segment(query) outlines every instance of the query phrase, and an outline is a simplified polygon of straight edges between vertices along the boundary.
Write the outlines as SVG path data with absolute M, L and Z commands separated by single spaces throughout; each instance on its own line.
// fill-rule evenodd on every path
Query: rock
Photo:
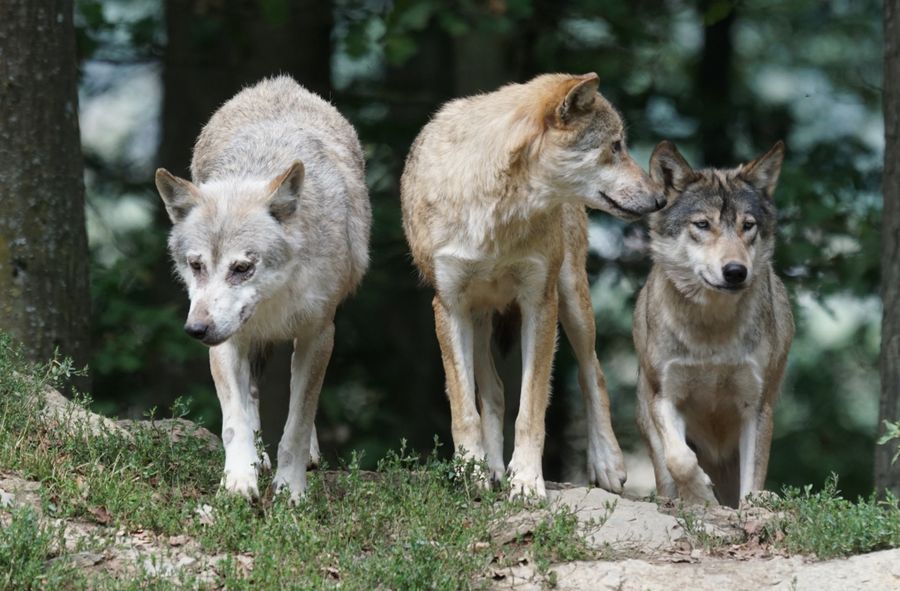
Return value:
M 180 441 L 187 437 L 194 437 L 204 443 L 209 450 L 216 451 L 222 448 L 221 440 L 209 430 L 188 420 L 182 419 L 158 419 L 153 421 L 141 420 L 120 420 L 115 422 L 119 427 L 130 433 L 134 433 L 136 429 L 154 429 L 168 437 L 171 441 L 176 442 Z
M 92 412 L 69 400 L 53 388 L 47 387 L 44 391 L 45 404 L 40 415 L 46 420 L 54 421 L 70 432 L 77 433 L 85 430 L 89 435 L 99 436 L 110 434 L 119 435 L 130 438 L 130 434 L 124 429 L 117 425 L 115 421 Z

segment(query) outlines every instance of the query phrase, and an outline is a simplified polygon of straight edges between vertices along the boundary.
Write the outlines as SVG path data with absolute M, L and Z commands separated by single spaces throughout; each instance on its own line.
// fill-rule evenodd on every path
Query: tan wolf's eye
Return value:
M 710 226 L 708 221 L 706 220 L 700 220 L 693 222 L 694 226 L 698 228 L 698 229 L 705 230 L 709 229 Z
M 612 148 L 613 153 L 618 153 L 621 151 L 622 147 L 622 141 L 618 140 L 614 142 L 613 141 Z
M 753 221 L 748 220 L 743 223 L 743 231 L 747 232 L 748 231 L 752 230 L 756 225 L 757 224 Z

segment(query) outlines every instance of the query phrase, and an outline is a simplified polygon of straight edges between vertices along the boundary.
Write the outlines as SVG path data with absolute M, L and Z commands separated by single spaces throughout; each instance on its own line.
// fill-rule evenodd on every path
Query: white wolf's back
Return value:
M 191 171 L 195 184 L 231 177 L 265 179 L 273 179 L 297 159 L 303 160 L 306 170 L 305 187 L 320 197 L 325 208 L 346 208 L 346 228 L 351 260 L 350 290 L 358 285 L 368 265 L 368 245 L 371 220 L 371 210 L 365 183 L 364 160 L 361 146 L 354 128 L 331 104 L 304 88 L 287 75 L 264 80 L 243 90 L 228 101 L 212 116 L 201 132 L 194 148 Z

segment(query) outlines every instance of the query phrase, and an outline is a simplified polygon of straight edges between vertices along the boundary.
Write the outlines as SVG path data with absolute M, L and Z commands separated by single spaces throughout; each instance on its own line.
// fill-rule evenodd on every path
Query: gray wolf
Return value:
M 510 84 L 490 93 L 455 100 L 445 104 L 420 133 L 410 151 L 400 183 L 404 231 L 422 278 L 436 289 L 433 306 L 451 410 L 454 446 L 465 456 L 486 461 L 492 479 L 499 480 L 504 475 L 503 434 L 504 393 L 491 351 L 493 316 L 517 308 L 520 313 L 523 372 L 520 406 L 515 428 L 515 448 L 509 466 L 513 494 L 546 495 L 541 464 L 558 318 L 572 344 L 579 364 L 579 379 L 589 418 L 588 468 L 590 479 L 609 490 L 620 492 L 626 476 L 622 454 L 612 429 L 605 380 L 595 352 L 595 327 L 585 267 L 587 247 L 587 205 L 624 219 L 636 219 L 664 204 L 661 191 L 632 159 L 627 150 L 622 119 L 610 103 L 598 93 L 598 75 L 549 74 L 522 84 Z
M 268 79 L 246 89 L 224 104 L 205 125 L 195 145 L 191 167 L 192 182 L 178 178 L 161 168 L 156 174 L 156 185 L 173 223 L 168 246 L 178 275 L 187 287 L 191 305 L 184 330 L 210 347 L 210 365 L 223 415 L 223 442 L 225 447 L 224 488 L 251 498 L 258 497 L 258 470 L 270 467 L 268 457 L 257 452 L 256 437 L 260 427 L 254 359 L 265 346 L 276 340 L 293 339 L 289 412 L 278 450 L 274 487 L 287 490 L 294 502 L 305 492 L 307 460 L 317 461 L 314 418 L 320 390 L 333 345 L 335 312 L 339 303 L 357 287 L 367 267 L 371 213 L 365 181 L 362 150 L 353 127 L 328 103 L 285 76 Z
M 636 303 L 632 334 L 640 364 L 637 393 L 639 427 L 649 448 L 659 494 L 693 503 L 716 502 L 735 506 L 751 492 L 763 490 L 771 445 L 774 406 L 778 396 L 795 327 L 785 287 L 772 268 L 776 223 L 774 192 L 782 165 L 785 147 L 780 141 L 763 156 L 732 169 L 693 170 L 672 143 L 662 141 L 651 156 L 651 176 L 665 187 L 668 207 L 649 216 L 653 267 Z

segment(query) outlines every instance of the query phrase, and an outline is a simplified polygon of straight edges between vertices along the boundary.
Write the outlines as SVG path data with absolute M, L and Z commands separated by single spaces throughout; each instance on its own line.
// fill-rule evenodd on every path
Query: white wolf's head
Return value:
M 669 206 L 650 216 L 651 244 L 654 261 L 659 264 L 676 287 L 688 297 L 701 297 L 708 292 L 739 293 L 753 282 L 764 261 L 772 260 L 776 217 L 773 196 L 783 161 L 784 145 L 780 141 L 764 155 L 749 163 L 730 169 L 713 169 L 693 170 L 671 142 L 661 142 L 654 151 L 650 161 L 651 176 L 665 188 Z
M 610 102 L 598 92 L 598 76 L 592 73 L 581 76 L 550 74 L 537 77 L 525 86 L 531 94 L 523 118 L 521 146 L 513 155 L 512 171 L 521 168 L 527 171 L 532 183 L 563 200 L 578 202 L 626 220 L 633 220 L 664 207 L 665 200 L 662 190 L 637 164 L 628 152 L 622 118 Z
M 295 237 L 288 236 L 285 227 L 297 210 L 304 179 L 304 165 L 298 161 L 275 179 L 212 182 L 195 185 L 162 169 L 156 172 L 156 184 L 167 211 L 174 225 L 169 238 L 169 248 L 177 272 L 187 287 L 191 304 L 184 330 L 191 336 L 210 346 L 220 344 L 233 335 L 252 317 L 260 301 L 285 285 L 291 276 L 291 255 L 299 246 Z

